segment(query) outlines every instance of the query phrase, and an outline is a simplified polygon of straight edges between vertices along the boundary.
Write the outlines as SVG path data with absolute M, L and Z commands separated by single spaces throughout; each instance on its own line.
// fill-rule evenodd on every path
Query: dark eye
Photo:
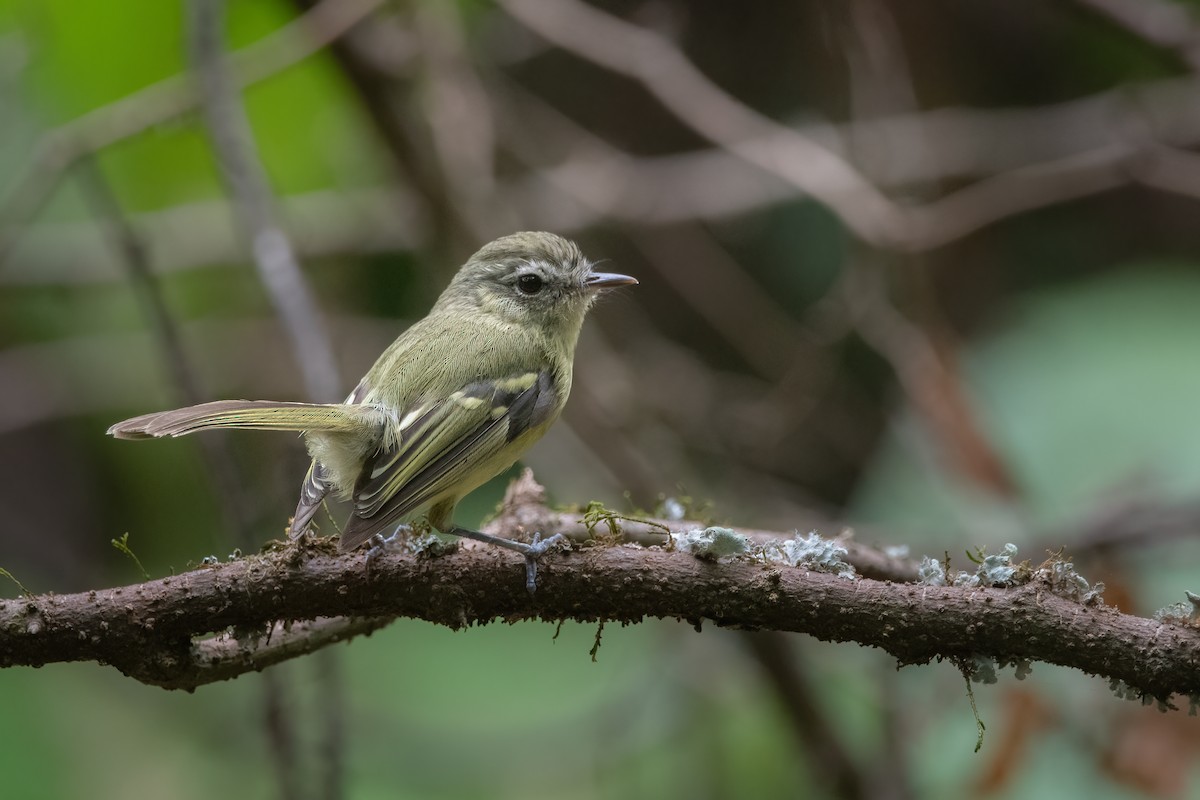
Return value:
M 532 295 L 538 293 L 543 288 L 544 283 L 541 277 L 535 274 L 530 273 L 519 276 L 517 283 L 517 287 L 520 292 L 527 295 Z

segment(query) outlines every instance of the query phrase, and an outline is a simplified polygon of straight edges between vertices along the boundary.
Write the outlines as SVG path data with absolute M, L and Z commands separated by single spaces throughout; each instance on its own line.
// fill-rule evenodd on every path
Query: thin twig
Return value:
M 660 228 L 634 235 L 633 241 L 661 278 L 719 333 L 737 351 L 741 358 L 765 378 L 777 382 L 795 361 L 799 352 L 813 360 L 819 358 L 810 333 L 722 247 L 718 239 L 702 225 Z M 764 342 L 775 342 L 778 346 L 764 347 Z M 688 265 L 686 270 L 677 268 L 680 263 Z
M 517 222 L 515 211 L 497 195 L 495 168 L 495 124 L 484 86 L 471 61 L 460 12 L 455 3 L 416 4 L 413 10 L 413 26 L 420 45 L 425 88 L 423 93 L 433 150 L 449 194 L 464 216 L 469 218 L 472 231 L 491 239 L 492 232 L 524 228 Z
M 883 269 L 860 261 L 849 266 L 845 291 L 854 325 L 864 339 L 892 368 L 900 385 L 912 406 L 925 422 L 933 441 L 940 445 L 948 471 L 971 480 L 978 487 L 998 498 L 1012 500 L 1018 495 L 1018 487 L 994 445 L 985 434 L 966 386 L 954 369 L 948 348 L 939 346 L 926 332 L 903 316 L 886 297 Z
M 196 71 L 210 138 L 244 233 L 249 241 L 259 275 L 288 333 L 299 370 L 303 376 L 309 400 L 327 403 L 341 397 L 342 385 L 331 343 L 316 301 L 304 279 L 292 244 L 276 220 L 274 202 L 246 114 L 227 64 L 223 44 L 224 0 L 191 0 L 190 53 Z
M 453 202 L 448 187 L 432 164 L 431 154 L 417 141 L 412 116 L 404 113 L 404 93 L 413 94 L 412 87 L 401 85 L 378 63 L 373 49 L 364 32 L 357 32 L 333 42 L 330 51 L 355 92 L 388 153 L 402 183 L 411 186 L 415 194 L 424 200 L 428 209 L 432 232 L 429 239 L 438 258 L 449 258 L 460 251 L 469 252 L 468 243 L 472 246 L 482 238 L 472 227 L 472 222 Z M 390 37 L 398 29 L 394 27 L 378 26 L 372 33 Z M 291 0 L 299 10 L 306 11 L 313 6 L 313 0 Z
M 1191 172 L 1177 155 L 1200 138 L 1200 106 L 1191 102 L 1200 84 L 1189 78 L 1127 86 L 1053 106 L 996 110 L 940 109 L 836 125 L 804 124 L 798 129 L 839 153 L 848 152 L 843 142 L 863 142 L 863 149 L 905 153 L 864 168 L 879 185 L 898 189 L 917 184 L 1030 169 L 997 179 L 983 195 L 963 194 L 961 203 L 982 209 L 965 214 L 958 226 L 969 228 L 996 216 L 1137 182 L 1168 193 L 1197 194 Z M 499 184 L 499 204 L 512 206 L 529 226 L 571 233 L 607 218 L 643 225 L 723 219 L 793 200 L 799 190 L 721 149 L 658 157 L 634 157 L 613 147 L 495 73 L 488 83 L 505 148 L 533 169 Z M 422 248 L 431 243 L 416 197 L 399 183 L 388 190 L 313 193 L 286 198 L 283 216 L 298 248 L 305 258 Z M 223 204 L 210 201 L 132 216 L 160 272 L 225 263 L 244 257 Z M 9 259 L 0 278 L 5 283 L 65 283 L 111 280 L 119 268 L 103 251 L 95 255 L 95 230 L 76 222 L 36 226 L 23 236 L 20 259 Z M 1131 138 L 1142 143 L 1128 150 L 1106 149 Z
M 704 76 L 675 44 L 648 30 L 626 22 L 578 0 L 544 3 L 539 0 L 501 0 L 500 5 L 523 25 L 561 47 L 604 68 L 637 80 L 668 110 L 702 136 L 764 170 L 782 177 L 831 208 L 848 227 L 866 240 L 875 242 L 902 238 L 903 213 L 850 164 L 826 148 L 741 103 Z M 783 146 L 775 154 L 746 144 L 748 140 L 773 134 Z
M 1200 155 L 1189 151 L 1165 146 L 1156 146 L 1151 149 L 1146 158 L 1139 161 L 1131 170 L 1132 176 L 1138 183 L 1160 191 L 1176 194 L 1200 200 Z
M 707 79 L 674 44 L 648 30 L 620 20 L 578 0 L 562 0 L 548 5 L 537 0 L 501 0 L 501 5 L 520 22 L 556 44 L 603 67 L 639 81 L 663 105 L 698 134 L 770 174 L 783 178 L 831 209 L 855 236 L 878 247 L 913 252 L 937 248 L 1014 214 L 1112 188 L 1124 182 L 1120 167 L 1136 152 L 1130 145 L 1116 144 L 998 176 L 921 206 L 902 206 L 889 199 L 859 171 L 827 147 L 745 105 Z
M 386 188 L 317 191 L 280 198 L 280 217 L 298 252 L 305 260 L 349 255 L 358 256 L 416 250 L 426 244 L 427 233 L 420 219 L 419 203 L 404 187 L 393 185 Z M 235 215 L 228 200 L 216 199 L 178 205 L 155 211 L 127 214 L 158 274 L 244 262 L 253 257 L 236 227 Z M 42 285 L 99 284 L 123 279 L 125 266 L 118 254 L 103 246 L 106 233 L 91 222 L 40 223 L 28 230 L 0 278 L 0 283 L 11 285 Z

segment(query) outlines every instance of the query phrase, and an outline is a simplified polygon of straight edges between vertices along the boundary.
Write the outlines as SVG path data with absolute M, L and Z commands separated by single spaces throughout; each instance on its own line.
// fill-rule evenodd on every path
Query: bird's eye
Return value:
M 530 273 L 520 275 L 517 281 L 517 287 L 520 292 L 527 295 L 532 295 L 538 293 L 543 288 L 544 284 L 543 280 L 540 276 Z

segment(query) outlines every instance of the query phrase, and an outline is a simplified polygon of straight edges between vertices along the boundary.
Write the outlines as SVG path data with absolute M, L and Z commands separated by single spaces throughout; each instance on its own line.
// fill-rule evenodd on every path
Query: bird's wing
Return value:
M 549 368 L 506 376 L 502 379 L 472 382 L 447 397 L 420 403 L 399 415 L 393 443 L 380 449 L 366 462 L 354 490 L 355 511 L 342 536 L 341 550 L 353 549 L 377 532 L 382 532 L 405 515 L 462 486 L 465 493 L 513 462 L 520 451 L 505 452 L 505 447 L 526 432 L 550 421 L 559 405 L 553 374 Z

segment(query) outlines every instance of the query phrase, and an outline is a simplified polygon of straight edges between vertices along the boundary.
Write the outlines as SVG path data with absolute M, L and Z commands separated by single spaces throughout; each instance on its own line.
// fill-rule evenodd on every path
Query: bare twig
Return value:
M 1143 185 L 1159 190 L 1193 198 L 1200 199 L 1200 156 L 1192 152 L 1164 146 L 1159 146 L 1151 149 L 1147 157 L 1136 164 L 1133 173 L 1134 179 Z
M 426 244 L 426 231 L 421 223 L 417 200 L 400 186 L 383 189 L 325 190 L 281 198 L 280 218 L 301 257 L 308 259 L 414 250 Z M 130 224 L 134 225 L 157 274 L 248 261 L 252 255 L 238 231 L 230 202 L 220 199 L 179 205 L 158 211 L 128 214 Z M 0 283 L 24 285 L 86 284 L 111 282 L 122 278 L 125 267 L 119 255 L 104 246 L 105 233 L 92 222 L 40 223 L 25 234 L 0 278 Z
M 871 242 L 899 238 L 902 213 L 850 164 L 826 148 L 750 108 L 709 81 L 674 44 L 652 32 L 616 18 L 578 0 L 562 0 L 551 5 L 534 0 L 501 0 L 501 5 L 522 24 L 565 49 L 614 72 L 638 80 L 661 104 L 707 139 L 768 172 L 779 175 L 830 207 L 856 234 Z M 747 145 L 747 140 L 772 134 L 783 146 L 775 153 Z
M 805 122 L 796 126 L 797 132 L 846 159 L 859 152 L 896 152 L 903 157 L 866 159 L 861 168 L 874 184 L 898 191 L 949 179 L 978 178 L 1038 164 L 1051 164 L 1130 141 L 1155 141 L 1179 147 L 1194 143 L 1200 135 L 1200 108 L 1192 102 L 1200 85 L 1195 79 L 1176 79 L 1126 86 L 1058 104 L 1026 108 L 998 109 L 943 108 L 840 123 Z M 614 218 L 659 223 L 730 216 L 797 196 L 798 189 L 781 178 L 758 169 L 722 148 L 658 157 L 631 157 L 514 84 L 492 76 L 492 95 L 501 98 L 497 111 L 501 122 L 520 131 L 508 131 L 504 143 L 524 161 L 540 168 L 526 188 L 514 183 L 519 196 L 530 195 L 550 184 L 578 196 L 592 208 Z M 746 141 L 746 146 L 770 152 L 785 146 L 783 133 Z M 567 225 L 581 224 L 564 213 Z
M 311 401 L 332 402 L 341 395 L 342 384 L 330 341 L 313 294 L 305 281 L 290 241 L 277 222 L 267 177 L 258 156 L 250 126 L 225 60 L 223 41 L 223 0 L 193 0 L 191 4 L 191 54 L 197 73 L 210 136 L 245 235 L 249 238 L 259 275 L 286 328 Z
M 740 356 L 766 378 L 777 382 L 802 353 L 816 361 L 813 336 L 795 319 L 724 250 L 717 239 L 700 225 L 683 228 L 656 229 L 636 236 L 634 241 L 650 263 L 656 267 L 660 277 L 737 350 Z M 687 270 L 677 267 L 686 263 Z M 776 344 L 765 348 L 765 342 Z
M 427 111 L 433 148 L 444 180 L 461 213 L 469 216 L 472 230 L 478 233 L 523 227 L 516 224 L 514 210 L 497 200 L 495 174 L 495 127 L 485 89 L 471 61 L 458 7 L 453 3 L 433 3 L 414 6 L 413 23 L 421 48 Z
M 941 109 L 838 124 L 807 123 L 797 129 L 837 153 L 849 153 L 848 142 L 860 143 L 862 152 L 890 151 L 904 156 L 864 162 L 863 169 L 878 185 L 896 189 L 953 178 L 976 177 L 1030 168 L 997 180 L 983 196 L 963 195 L 963 201 L 991 213 L 1022 210 L 1032 199 L 1040 203 L 1071 199 L 1134 181 L 1161 191 L 1196 194 L 1184 147 L 1200 141 L 1200 104 L 1191 102 L 1200 86 L 1194 79 L 1176 79 L 1123 87 L 1048 107 L 991 110 Z M 493 75 L 489 85 L 505 146 L 533 170 L 500 183 L 498 204 L 511 206 L 529 226 L 571 232 L 608 218 L 644 225 L 722 219 L 795 199 L 798 189 L 720 148 L 670 156 L 637 158 L 614 148 L 533 96 Z M 305 258 L 419 248 L 430 245 L 418 198 L 398 184 L 387 190 L 320 192 L 286 198 L 282 206 L 284 223 Z M 245 257 L 223 204 L 212 201 L 131 216 L 159 271 L 227 263 Z M 32 228 L 22 236 L 20 258 L 9 259 L 0 278 L 6 283 L 64 283 L 112 280 L 121 268 L 96 241 L 97 233 L 88 224 L 54 223 Z M 974 210 L 960 222 L 970 228 L 982 219 Z M 1008 197 L 993 210 L 990 197 Z M 1053 197 L 1038 194 L 1045 185 L 1054 190 Z M 1122 152 L 1128 141 L 1144 143 Z M 1122 158 L 1137 151 L 1146 158 Z
M 378 63 L 378 42 L 370 40 L 366 31 L 359 31 L 332 43 L 331 52 L 360 99 L 367 114 L 388 154 L 401 182 L 412 187 L 413 193 L 425 202 L 432 231 L 429 240 L 441 257 L 464 249 L 464 243 L 474 244 L 481 238 L 473 229 L 473 222 L 455 205 L 444 180 L 431 165 L 432 159 L 415 135 L 413 121 L 402 106 L 404 88 L 411 94 L 411 88 L 402 85 Z M 377 26 L 370 34 L 389 37 L 388 47 L 397 27 Z M 313 6 L 313 0 L 292 0 L 297 9 L 305 11 Z
M 708 80 L 674 44 L 649 31 L 621 20 L 577 0 L 563 0 L 549 5 L 535 0 L 501 0 L 501 5 L 520 22 L 560 46 L 603 67 L 640 81 L 665 107 L 707 139 L 770 174 L 783 178 L 831 209 L 848 229 L 861 239 L 878 247 L 915 252 L 939 247 L 1014 214 L 1054 204 L 1119 185 L 1123 180 L 1120 168 L 1135 152 L 1131 145 L 1117 144 L 1004 174 L 959 191 L 924 206 L 908 207 L 893 202 L 847 161 L 819 143 L 749 108 Z

